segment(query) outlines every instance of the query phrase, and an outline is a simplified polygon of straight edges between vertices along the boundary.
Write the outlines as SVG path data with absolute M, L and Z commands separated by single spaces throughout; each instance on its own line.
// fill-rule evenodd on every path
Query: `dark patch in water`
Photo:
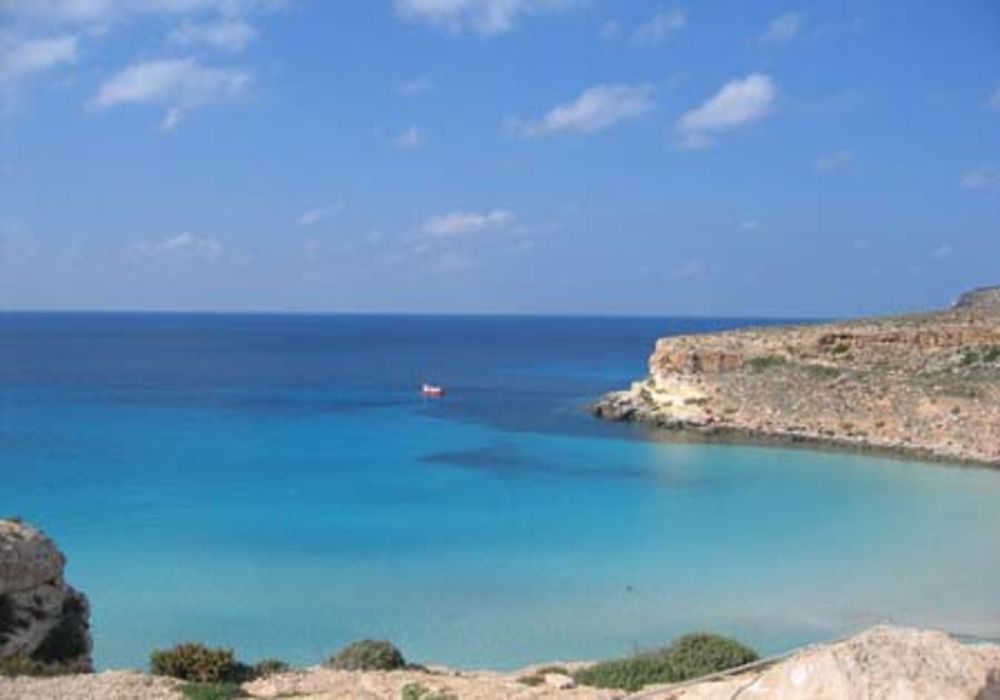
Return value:
M 678 478 L 656 471 L 630 466 L 603 467 L 577 466 L 529 457 L 506 445 L 496 445 L 479 448 L 426 454 L 420 460 L 428 464 L 451 466 L 485 472 L 501 477 L 532 477 L 632 480 L 642 480 L 657 485 L 673 488 L 694 486 L 705 483 L 703 479 Z

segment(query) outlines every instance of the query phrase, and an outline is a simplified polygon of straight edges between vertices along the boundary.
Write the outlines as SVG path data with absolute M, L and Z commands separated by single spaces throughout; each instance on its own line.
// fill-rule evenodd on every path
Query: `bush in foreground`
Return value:
M 181 690 L 187 700 L 231 700 L 235 698 L 247 697 L 238 684 L 234 683 L 187 683 Z
M 0 677 L 16 677 L 20 676 L 41 677 L 49 677 L 78 674 L 88 672 L 76 665 L 53 662 L 44 662 L 35 657 L 22 654 L 12 656 L 0 659 Z
M 600 662 L 576 672 L 575 679 L 578 683 L 603 688 L 611 688 L 635 691 L 649 684 L 679 682 L 722 671 L 756 661 L 759 657 L 755 651 L 734 640 L 710 634 L 699 633 L 682 636 L 669 646 L 657 651 L 641 653 L 625 658 Z
M 401 694 L 401 700 L 458 700 L 457 696 L 447 691 L 432 691 L 424 685 L 419 683 L 410 683 L 403 687 Z
M 184 643 L 167 650 L 158 650 L 151 653 L 150 667 L 153 674 L 167 676 L 182 680 L 205 684 L 238 683 L 249 679 L 253 674 L 251 669 L 237 661 L 232 650 L 220 648 L 211 648 L 199 643 Z
M 278 659 L 264 659 L 253 665 L 253 676 L 256 678 L 263 678 L 285 672 L 290 670 L 289 664 Z
M 0 677 L 12 677 L 23 676 L 44 677 L 62 675 L 73 672 L 71 670 L 59 667 L 58 665 L 46 664 L 25 655 L 16 655 L 0 659 Z
M 520 683 L 530 686 L 539 686 L 545 683 L 545 676 L 548 674 L 556 674 L 568 676 L 572 675 L 565 667 L 559 666 L 544 666 L 537 669 L 536 671 L 529 675 L 522 676 L 517 679 Z
M 401 652 L 388 641 L 380 640 L 359 640 L 340 650 L 328 660 L 327 665 L 335 670 L 360 670 L 364 671 L 377 670 L 387 671 L 405 668 L 406 662 Z

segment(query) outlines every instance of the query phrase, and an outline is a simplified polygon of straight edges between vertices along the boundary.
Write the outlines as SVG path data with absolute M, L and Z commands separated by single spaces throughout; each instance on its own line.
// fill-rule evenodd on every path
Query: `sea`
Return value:
M 245 661 L 274 656 L 296 664 L 314 664 L 355 638 L 389 638 L 414 662 L 511 669 L 533 662 L 610 657 L 662 645 L 684 632 L 709 631 L 736 637 L 766 654 L 848 634 L 879 622 L 924 625 L 989 636 L 1000 636 L 1000 471 L 836 451 L 695 442 L 635 426 L 599 421 L 586 412 L 587 403 L 644 375 L 654 341 L 661 336 L 773 323 L 766 319 L 525 317 L 501 316 L 0 313 L 0 514 L 25 518 L 51 535 L 68 555 L 67 579 L 91 599 L 96 666 L 144 668 L 151 650 L 190 640 L 230 647 Z M 421 396 L 422 382 L 440 383 L 448 393 L 439 400 Z

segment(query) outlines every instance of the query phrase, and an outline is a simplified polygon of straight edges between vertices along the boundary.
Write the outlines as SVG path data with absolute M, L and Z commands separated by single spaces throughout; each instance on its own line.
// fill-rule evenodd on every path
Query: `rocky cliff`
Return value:
M 607 395 L 592 408 L 598 416 L 713 434 L 732 434 L 904 451 L 926 457 L 1000 465 L 1000 288 L 979 289 L 963 295 L 951 309 L 939 312 L 801 326 L 755 328 L 718 333 L 664 338 L 658 341 L 649 363 L 649 376 L 627 390 Z
M 36 529 L 17 520 L 0 520 L 0 661 L 15 657 L 26 663 L 68 670 L 91 671 L 91 639 L 89 631 L 89 608 L 87 598 L 64 582 L 65 557 L 50 539 Z

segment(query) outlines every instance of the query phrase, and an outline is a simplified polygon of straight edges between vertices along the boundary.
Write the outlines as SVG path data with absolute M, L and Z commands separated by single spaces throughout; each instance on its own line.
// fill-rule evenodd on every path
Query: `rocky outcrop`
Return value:
M 91 671 L 91 639 L 89 629 L 89 605 L 85 596 L 64 582 L 65 557 L 50 539 L 36 529 L 18 520 L 0 520 L 0 660 L 19 656 L 28 662 L 78 671 Z
M 954 306 L 958 309 L 981 309 L 1000 308 L 1000 286 L 994 286 L 972 290 L 961 295 Z
M 639 421 L 662 427 L 710 433 L 833 443 L 848 446 L 903 451 L 926 457 L 1000 465 L 1000 288 L 988 288 L 964 294 L 952 309 L 942 312 L 824 324 L 761 328 L 659 339 L 649 362 L 649 376 L 627 390 L 607 395 L 592 408 L 597 415 L 611 419 Z
M 996 700 L 1000 699 L 1000 645 L 964 645 L 944 633 L 914 629 L 879 626 L 843 642 L 807 649 L 772 667 L 724 681 L 701 683 L 682 690 L 666 689 L 643 697 L 682 700 L 728 700 L 734 697 L 769 699 L 783 698 L 809 700 L 849 698 L 864 698 L 870 700 Z

